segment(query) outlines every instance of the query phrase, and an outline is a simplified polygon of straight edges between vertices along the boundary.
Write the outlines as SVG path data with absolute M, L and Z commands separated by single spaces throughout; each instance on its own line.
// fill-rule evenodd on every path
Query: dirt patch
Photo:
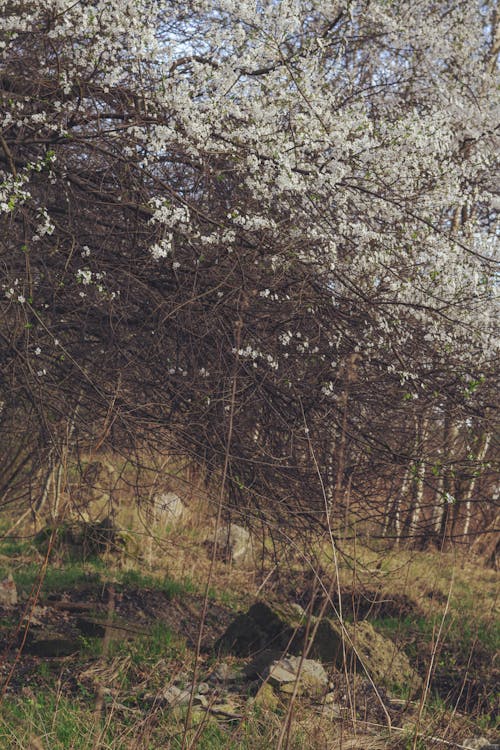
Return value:
M 102 639 L 105 633 L 109 587 L 102 586 L 76 589 L 49 595 L 31 610 L 30 623 L 26 634 L 27 602 L 8 608 L 0 608 L 0 689 L 7 680 L 9 684 L 9 692 L 21 692 L 28 687 L 43 686 L 47 670 L 63 675 L 70 686 L 74 683 L 74 675 L 93 659 L 85 652 L 89 638 Z M 187 594 L 173 598 L 164 592 L 150 589 L 116 587 L 114 594 L 114 607 L 111 637 L 120 640 L 143 637 L 160 624 L 185 641 L 188 648 L 193 648 L 197 640 L 203 601 L 201 595 Z M 210 651 L 215 640 L 220 636 L 234 615 L 221 605 L 211 602 L 204 626 L 202 647 L 205 652 Z

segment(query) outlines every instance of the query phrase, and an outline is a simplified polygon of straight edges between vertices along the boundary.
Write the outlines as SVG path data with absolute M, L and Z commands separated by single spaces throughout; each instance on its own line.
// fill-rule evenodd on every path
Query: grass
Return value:
M 94 719 L 92 707 L 52 692 L 47 692 L 19 699 L 6 698 L 2 704 L 2 713 L 0 719 L 0 746 L 6 750 L 48 749 L 55 750 L 92 750 Z
M 34 551 L 31 538 L 26 539 L 21 537 L 17 538 L 11 537 L 11 538 L 0 540 L 0 556 L 13 557 L 17 555 L 23 555 Z
M 150 632 L 146 635 L 135 638 L 131 641 L 113 641 L 110 646 L 109 654 L 110 658 L 117 656 L 129 656 L 133 665 L 142 666 L 146 669 L 162 659 L 174 659 L 185 654 L 185 643 L 182 638 L 173 633 L 171 629 L 162 622 L 156 622 Z
M 158 576 L 146 574 L 136 569 L 132 569 L 124 571 L 114 570 L 105 564 L 102 559 L 97 558 L 84 561 L 59 562 L 47 565 L 41 589 L 42 594 L 73 590 L 86 586 L 96 587 L 108 581 L 116 582 L 123 588 L 150 589 L 161 591 L 169 600 L 198 592 L 198 588 L 188 576 L 181 580 L 176 580 L 167 576 Z M 34 585 L 39 579 L 42 568 L 42 563 L 24 562 L 20 565 L 14 565 L 10 566 L 0 565 L 0 580 L 12 572 L 18 590 L 25 594 L 30 593 Z
M 62 566 L 58 565 L 47 565 L 41 589 L 42 594 L 67 590 L 72 590 L 83 585 L 97 585 L 101 580 L 101 574 L 98 567 L 91 564 L 73 563 Z M 13 567 L 9 570 L 4 566 L 0 566 L 0 578 L 7 576 L 8 572 L 12 572 L 14 580 L 19 591 L 25 594 L 29 594 L 35 584 L 39 579 L 42 568 L 42 564 L 28 563 L 17 569 Z
M 171 713 L 153 714 L 145 721 L 137 721 L 133 713 L 127 715 L 113 707 L 112 701 L 108 701 L 105 717 L 98 722 L 91 702 L 70 700 L 60 695 L 47 694 L 23 699 L 8 699 L 3 702 L 0 720 L 0 746 L 5 750 L 93 750 L 95 735 L 101 734 L 98 748 L 109 750 L 150 750 L 162 748 L 173 750 L 181 750 L 183 733 L 183 715 L 174 717 Z M 247 721 L 239 727 L 233 722 L 221 723 L 206 714 L 195 716 L 194 727 L 188 732 L 188 739 L 193 740 L 197 734 L 195 747 L 199 750 L 267 750 L 276 746 L 281 726 L 274 715 L 267 715 L 260 712 L 250 712 Z M 320 747 L 311 743 L 306 729 L 297 723 L 293 728 L 289 750 Z
M 435 712 L 441 704 L 451 708 L 456 706 L 461 710 L 474 712 L 481 726 L 493 728 L 498 724 L 498 697 L 494 664 L 496 656 L 500 651 L 500 623 L 497 618 L 476 612 L 461 600 L 461 607 L 451 607 L 451 612 L 445 620 L 440 643 L 436 644 L 436 636 L 442 616 L 440 611 L 430 613 L 425 617 L 383 618 L 372 620 L 372 624 L 382 633 L 403 647 L 412 663 L 417 666 L 421 674 L 425 677 L 432 651 L 436 650 L 431 686 L 430 707 Z
M 112 640 L 104 655 L 100 638 L 82 638 L 83 649 L 70 665 L 74 684 L 70 689 L 62 677 L 65 662 L 41 661 L 33 667 L 38 677 L 17 696 L 5 696 L 0 713 L 0 748 L 7 750 L 91 750 L 96 732 L 103 732 L 99 747 L 108 750 L 151 750 L 182 747 L 182 714 L 154 707 L 145 697 L 159 692 L 174 680 L 182 686 L 182 673 L 188 683 L 194 655 L 172 621 L 168 625 L 159 619 L 151 625 L 149 635 Z M 396 551 L 382 558 L 382 552 L 359 547 L 341 569 L 342 585 L 407 595 L 418 604 L 419 616 L 369 618 L 378 631 L 399 643 L 424 675 L 451 584 L 450 611 L 444 625 L 442 642 L 436 654 L 434 677 L 424 716 L 430 727 L 448 719 L 457 694 L 447 697 L 446 690 L 433 691 L 447 677 L 459 692 L 464 680 L 482 680 L 484 691 L 469 722 L 475 721 L 473 733 L 488 733 L 494 728 L 495 702 L 492 665 L 494 654 L 500 650 L 500 627 L 494 616 L 495 577 L 491 572 L 450 555 Z M 176 611 L 184 598 L 203 595 L 207 562 L 204 546 L 193 541 L 193 550 L 185 548 L 174 558 L 156 556 L 155 571 L 145 572 L 143 562 L 127 570 L 121 570 L 119 558 L 112 555 L 84 560 L 70 560 L 57 552 L 47 566 L 41 595 L 82 589 L 100 592 L 105 584 L 113 581 L 117 597 L 146 591 L 161 592 L 167 600 L 178 602 L 169 612 Z M 198 731 L 195 747 L 204 750 L 268 750 L 277 744 L 284 716 L 278 711 L 254 706 L 243 723 L 201 714 L 204 724 L 192 727 L 190 738 Z M 28 594 L 41 573 L 41 555 L 30 541 L 21 539 L 0 541 L 0 578 L 10 570 L 22 595 Z M 339 748 L 338 724 L 324 724 L 305 702 L 298 705 L 288 750 Z M 218 563 L 208 598 L 229 610 L 246 608 L 259 584 L 244 571 L 233 570 Z M 98 684 L 108 689 L 101 720 L 95 717 L 95 697 Z M 209 673 L 211 655 L 203 655 L 199 678 Z M 241 710 L 245 710 L 246 695 L 239 696 Z M 396 693 L 406 698 L 405 686 L 399 686 Z M 78 677 L 85 671 L 88 679 Z
M 188 577 L 181 580 L 176 580 L 167 576 L 158 576 L 150 575 L 134 569 L 130 569 L 116 575 L 121 586 L 126 588 L 149 589 L 158 590 L 165 594 L 169 600 L 180 597 L 184 595 L 197 593 L 198 589 L 192 580 Z

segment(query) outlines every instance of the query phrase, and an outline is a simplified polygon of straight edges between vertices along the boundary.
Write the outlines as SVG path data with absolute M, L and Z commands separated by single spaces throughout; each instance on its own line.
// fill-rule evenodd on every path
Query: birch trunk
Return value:
M 414 463 L 412 482 L 412 494 L 411 503 L 408 514 L 409 518 L 407 522 L 408 534 L 409 540 L 416 534 L 422 512 L 424 493 L 425 467 L 424 455 L 425 453 L 425 443 L 427 436 L 427 430 L 428 420 L 424 417 L 420 416 L 415 418 L 415 455 L 419 457 Z
M 464 540 L 467 541 L 467 537 L 469 533 L 472 514 L 472 500 L 477 481 L 477 475 L 475 474 L 470 480 L 469 484 L 464 497 L 462 500 L 465 506 L 465 512 L 463 532 Z M 489 447 L 491 439 L 491 433 L 485 433 L 482 437 L 476 456 L 476 462 L 480 464 L 483 462 Z

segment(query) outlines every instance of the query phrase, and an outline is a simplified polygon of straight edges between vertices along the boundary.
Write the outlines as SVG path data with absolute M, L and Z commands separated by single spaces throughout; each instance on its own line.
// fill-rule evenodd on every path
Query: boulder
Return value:
M 318 661 L 310 659 L 303 659 L 298 656 L 288 656 L 282 659 L 274 661 L 269 668 L 269 683 L 274 686 L 282 692 L 291 694 L 296 690 L 298 695 L 306 695 L 310 697 L 318 698 L 325 694 L 328 688 L 328 676 L 322 664 Z
M 187 511 L 187 507 L 178 495 L 172 492 L 158 493 L 153 499 L 155 516 L 157 521 L 169 525 L 174 525 L 181 522 L 185 519 Z
M 252 605 L 246 613 L 240 613 L 215 644 L 216 650 L 223 653 L 230 653 L 240 657 L 252 656 L 258 653 L 269 652 L 271 657 L 267 663 L 277 656 L 276 652 L 281 652 L 286 649 L 289 641 L 293 634 L 293 629 L 286 620 L 284 613 L 278 614 L 276 609 L 263 602 L 259 601 Z
M 34 541 L 41 552 L 46 553 L 50 545 L 61 554 L 65 554 L 71 559 L 85 559 L 103 554 L 121 548 L 120 532 L 111 517 L 108 516 L 99 521 L 94 521 L 79 519 L 53 527 L 49 525 L 36 534 Z
M 363 673 L 365 667 L 376 684 L 387 688 L 404 687 L 414 693 L 420 689 L 422 684 L 421 678 L 411 666 L 407 657 L 394 643 L 377 632 L 369 622 L 345 623 L 346 636 L 342 637 L 342 628 L 338 622 L 327 618 L 319 620 L 312 618 L 310 631 L 316 628 L 315 639 L 308 651 L 307 658 L 318 659 L 323 663 L 343 670 L 345 653 L 348 671 L 356 669 L 358 674 Z M 215 645 L 218 651 L 233 654 L 240 657 L 254 656 L 254 660 L 247 668 L 248 676 L 263 676 L 267 666 L 285 652 L 296 656 L 304 652 L 306 633 L 304 619 L 294 607 L 281 605 L 271 606 L 263 602 L 257 602 L 246 612 L 238 615 Z
M 0 606 L 8 607 L 16 605 L 18 601 L 17 588 L 11 573 L 0 582 Z
M 253 543 L 249 531 L 243 527 L 232 523 L 218 529 L 213 541 L 217 544 L 219 551 L 222 555 L 224 560 L 231 563 L 236 566 L 243 566 L 252 565 L 254 561 Z
M 309 652 L 310 656 L 321 659 L 323 663 L 331 664 L 342 670 L 344 663 L 344 648 L 348 671 L 351 671 L 355 666 L 358 673 L 363 673 L 365 667 L 376 684 L 387 688 L 404 687 L 409 688 L 412 695 L 422 687 L 422 679 L 411 666 L 407 657 L 392 641 L 379 634 L 369 622 L 345 623 L 345 636 L 342 640 L 342 628 L 337 621 L 325 618 L 319 622 L 314 642 Z
M 279 705 L 279 700 L 272 687 L 268 682 L 264 682 L 259 688 L 255 696 L 254 703 L 260 708 L 271 711 L 275 711 Z
M 185 689 L 183 690 L 173 685 L 171 685 L 164 690 L 160 695 L 160 700 L 171 708 L 188 704 L 190 700 L 190 691 Z
M 244 680 L 245 676 L 241 667 L 240 667 L 223 662 L 223 663 L 217 665 L 209 678 L 211 683 L 236 683 Z

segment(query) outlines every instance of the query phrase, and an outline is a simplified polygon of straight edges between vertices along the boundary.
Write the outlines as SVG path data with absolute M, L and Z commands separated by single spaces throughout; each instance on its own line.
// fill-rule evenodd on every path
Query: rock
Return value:
M 231 653 L 240 657 L 246 657 L 269 650 L 282 652 L 287 646 L 294 629 L 286 620 L 286 613 L 279 613 L 264 602 L 257 602 L 245 613 L 240 613 L 214 645 L 216 649 L 224 653 Z
M 411 666 L 407 657 L 394 643 L 377 632 L 369 622 L 346 623 L 345 628 L 347 632 L 343 648 L 342 628 L 338 622 L 327 618 L 318 621 L 312 617 L 312 622 L 316 627 L 315 639 L 308 653 L 308 657 L 342 669 L 345 649 L 348 670 L 355 667 L 358 673 L 363 673 L 363 664 L 376 683 L 389 689 L 404 687 L 414 693 L 422 687 L 421 678 Z M 279 605 L 271 606 L 263 602 L 257 602 L 246 612 L 238 615 L 215 645 L 217 650 L 241 657 L 254 656 L 254 660 L 247 669 L 247 677 L 262 676 L 268 665 L 285 651 L 296 656 L 303 652 L 307 629 L 296 608 Z
M 202 694 L 198 694 L 194 696 L 193 701 L 193 705 L 201 706 L 203 708 L 208 708 L 210 704 L 209 700 L 207 696 Z
M 394 643 L 377 632 L 369 622 L 363 621 L 356 624 L 344 623 L 348 635 L 344 638 L 347 666 L 355 663 L 358 673 L 363 673 L 365 667 L 376 684 L 387 688 L 402 687 L 409 688 L 413 694 L 422 687 L 422 679 L 411 666 L 407 657 Z M 342 630 L 339 623 L 325 617 L 318 625 L 316 637 L 309 654 L 325 663 L 332 664 L 341 670 L 343 666 Z
M 196 695 L 204 695 L 208 693 L 210 689 L 208 683 L 203 682 L 199 683 L 194 692 L 196 697 Z M 190 693 L 192 692 L 193 688 L 193 683 L 189 683 L 185 685 L 184 689 Z
M 190 692 L 187 690 L 182 690 L 174 685 L 170 685 L 161 695 L 161 698 L 168 706 L 172 708 L 188 704 L 190 699 Z
M 15 582 L 10 572 L 9 575 L 0 582 L 0 605 L 6 607 L 14 606 L 17 604 L 18 600 L 17 590 Z
M 217 652 L 226 653 L 231 653 L 240 657 L 247 657 L 265 648 L 269 640 L 265 631 L 257 625 L 255 621 L 247 614 L 240 614 L 236 618 L 228 627 L 223 635 L 218 640 L 215 645 Z
M 311 697 L 319 697 L 325 694 L 328 687 L 328 677 L 322 664 L 318 661 L 310 659 L 303 659 L 297 656 L 290 656 L 273 662 L 270 667 L 269 672 L 269 683 L 275 686 L 282 692 L 293 694 L 297 683 L 297 695 L 307 695 Z
M 483 737 L 477 737 L 473 738 L 468 738 L 463 741 L 462 745 L 470 750 L 500 750 L 500 744 L 492 743 L 487 738 Z
M 242 670 L 223 662 L 224 663 L 218 664 L 210 676 L 210 681 L 213 682 L 228 683 L 241 681 L 243 677 Z
M 347 713 L 346 709 L 333 700 L 329 701 L 327 700 L 330 696 L 326 695 L 324 704 L 320 706 L 321 715 L 326 718 L 331 719 L 341 719 L 346 717 Z
M 252 540 L 249 531 L 241 526 L 234 524 L 230 524 L 220 528 L 217 532 L 214 539 L 224 559 L 236 566 L 241 566 L 252 565 L 254 561 L 253 548 Z
M 246 678 L 250 680 L 264 680 L 269 671 L 269 667 L 272 662 L 279 659 L 283 656 L 283 649 L 265 649 L 257 653 L 255 657 L 250 662 L 246 664 L 244 670 Z
M 267 710 L 274 711 L 278 708 L 279 700 L 270 684 L 266 682 L 267 683 L 262 684 L 257 693 L 254 700 L 254 704 L 259 707 Z
M 156 519 L 162 523 L 175 525 L 183 520 L 186 516 L 187 508 L 179 496 L 172 492 L 158 494 L 153 498 L 154 508 Z

